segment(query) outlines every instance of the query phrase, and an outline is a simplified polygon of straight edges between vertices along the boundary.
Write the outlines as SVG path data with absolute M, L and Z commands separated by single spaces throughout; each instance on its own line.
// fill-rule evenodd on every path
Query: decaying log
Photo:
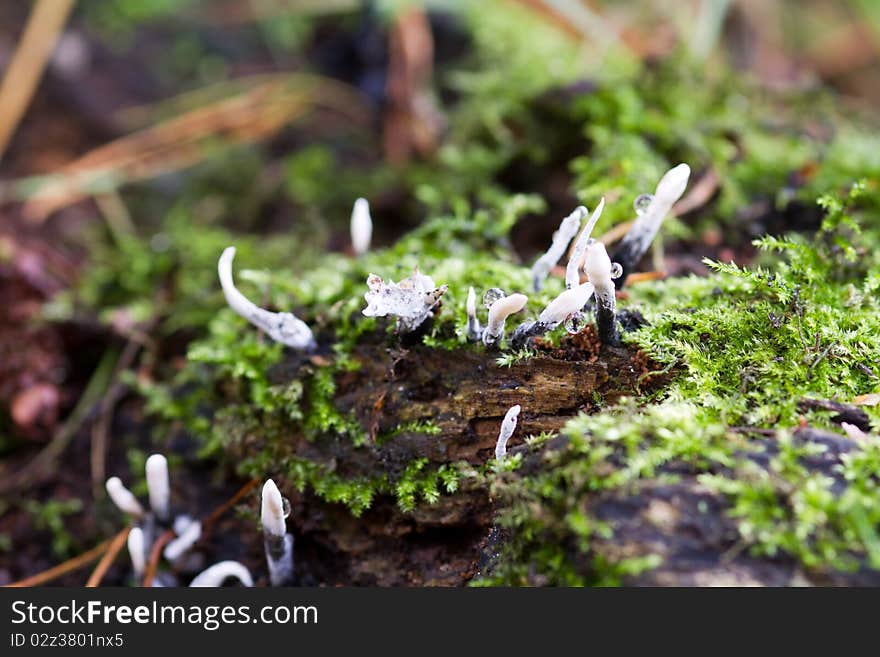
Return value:
M 356 449 L 349 438 L 331 437 L 311 442 L 296 433 L 285 439 L 281 458 L 292 455 L 315 462 L 344 478 L 388 476 L 394 481 L 414 459 L 425 458 L 433 469 L 445 463 L 466 463 L 476 467 L 492 459 L 501 420 L 510 406 L 521 403 L 523 410 L 511 446 L 521 445 L 525 436 L 557 431 L 580 411 L 591 412 L 658 383 L 648 375 L 645 357 L 633 349 L 600 347 L 592 334 L 586 333 L 563 348 L 551 350 L 508 367 L 496 364 L 497 355 L 481 349 L 441 350 L 418 345 L 405 348 L 372 343 L 358 347 L 354 355 L 361 368 L 337 377 L 336 407 L 343 413 L 353 413 L 363 427 L 369 428 L 372 442 Z M 309 492 L 292 497 L 290 525 L 297 537 L 297 562 L 302 582 L 395 585 L 462 585 L 474 576 L 496 512 L 486 490 L 462 481 L 462 488 L 452 495 L 442 495 L 435 504 L 419 504 L 413 512 L 403 513 L 391 496 L 378 496 L 360 518 L 354 518 L 344 505 L 327 503 Z M 299 368 L 309 366 L 306 358 L 292 353 L 271 375 L 279 384 L 297 377 Z M 414 423 L 432 423 L 435 433 L 400 430 Z M 282 478 L 278 483 L 282 490 L 293 490 Z
M 590 412 L 663 382 L 645 374 L 652 368 L 643 355 L 627 347 L 599 346 L 592 338 L 567 340 L 568 348 L 549 350 L 509 367 L 496 365 L 494 356 L 482 350 L 463 349 L 453 352 L 418 345 L 409 348 L 370 344 L 359 347 L 354 354 L 361 368 L 337 378 L 336 406 L 344 413 L 353 412 L 373 441 L 356 449 L 348 438 L 331 438 L 311 442 L 295 434 L 285 440 L 281 457 L 295 455 L 322 465 L 342 478 L 388 476 L 393 481 L 416 458 L 427 459 L 431 468 L 445 463 L 466 463 L 479 468 L 493 457 L 500 421 L 509 407 L 521 403 L 520 427 L 511 441 L 511 454 L 524 453 L 520 477 L 544 467 L 546 452 L 566 446 L 564 435 L 551 440 L 539 452 L 527 449 L 522 440 L 541 432 L 555 432 L 580 411 Z M 380 494 L 360 517 L 354 517 L 343 504 L 327 503 L 310 491 L 293 496 L 289 527 L 297 536 L 297 583 L 404 586 L 404 585 L 463 585 L 492 565 L 492 557 L 506 536 L 495 524 L 497 509 L 487 490 L 464 478 L 455 494 L 443 494 L 435 504 L 422 503 L 406 514 L 398 508 L 393 496 Z M 835 575 L 825 582 L 806 575 L 789 558 L 765 559 L 751 556 L 740 542 L 735 522 L 727 512 L 730 503 L 698 482 L 696 471 L 677 470 L 674 484 L 663 478 L 646 479 L 630 490 L 600 491 L 587 502 L 590 515 L 614 527 L 612 538 L 596 538 L 591 549 L 611 561 L 625 557 L 660 555 L 662 564 L 626 582 L 645 585 L 786 585 L 795 583 L 862 583 L 869 574 Z M 822 442 L 826 437 L 832 447 L 814 463 L 805 463 L 811 469 L 832 472 L 852 441 L 835 434 L 812 437 Z M 292 356 L 273 375 L 279 383 L 297 376 L 298 367 L 309 367 L 303 356 Z M 437 434 L 400 430 L 400 426 L 431 422 Z M 588 558 L 573 544 L 569 547 L 574 562 L 583 559 L 582 569 L 589 571 Z M 759 436 L 767 445 L 764 456 L 768 461 L 773 452 L 773 436 Z M 280 482 L 283 490 L 293 490 L 287 482 Z

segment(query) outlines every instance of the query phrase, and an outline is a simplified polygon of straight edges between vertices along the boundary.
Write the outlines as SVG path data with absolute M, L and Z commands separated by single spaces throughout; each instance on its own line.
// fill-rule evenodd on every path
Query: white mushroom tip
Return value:
M 283 498 L 273 479 L 268 479 L 265 483 L 262 490 L 261 517 L 261 522 L 264 532 L 273 536 L 283 536 L 286 531 L 284 508 Z
M 580 270 L 583 265 L 586 251 L 593 240 L 590 239 L 593 230 L 604 209 L 605 201 L 604 196 L 598 204 L 582 230 L 576 240 L 568 261 L 566 268 L 565 279 L 567 288 L 573 288 L 580 284 Z
M 218 587 L 222 585 L 226 579 L 233 577 L 239 580 L 242 585 L 246 587 L 253 587 L 253 579 L 247 568 L 242 564 L 236 561 L 229 560 L 220 562 L 209 567 L 194 578 L 190 583 L 190 587 Z
M 683 193 L 687 185 L 690 176 L 691 170 L 688 164 L 681 163 L 666 172 L 659 182 L 656 189 L 656 196 L 667 199 L 674 203 Z
M 488 324 L 482 335 L 482 340 L 485 346 L 493 346 L 498 344 L 504 336 L 504 329 L 507 318 L 511 315 L 521 311 L 525 306 L 528 300 L 526 295 L 519 293 L 515 293 L 496 300 L 489 306 L 488 315 Z
M 111 499 L 120 510 L 135 517 L 140 517 L 144 515 L 144 510 L 137 498 L 125 487 L 120 478 L 115 476 L 109 478 L 105 483 L 106 490 Z
M 508 409 L 501 423 L 501 427 L 496 445 L 495 452 L 496 460 L 503 461 L 506 456 L 507 450 L 507 442 L 516 430 L 519 415 L 521 411 L 521 406 L 517 404 Z
M 549 329 L 557 326 L 570 315 L 583 309 L 589 300 L 594 291 L 594 285 L 590 282 L 586 282 L 577 286 L 565 290 L 546 306 L 539 316 L 538 321 Z
M 168 520 L 170 511 L 170 488 L 167 459 L 164 455 L 156 453 L 148 457 L 145 466 L 145 471 L 151 508 L 161 520 Z
M 172 525 L 172 529 L 177 536 L 182 535 L 194 520 L 192 517 L 186 514 L 180 514 L 174 518 Z
M 494 302 L 489 309 L 489 314 L 504 312 L 506 317 L 522 310 L 528 301 L 528 297 L 520 293 L 514 293 Z
M 473 286 L 470 286 L 468 292 L 466 304 L 466 311 L 468 316 L 472 317 L 476 317 L 476 296 L 475 291 Z
M 201 536 L 202 526 L 200 521 L 192 521 L 179 536 L 166 545 L 163 552 L 163 556 L 170 562 L 174 562 L 179 558 L 197 542 Z
M 369 203 L 366 199 L 361 197 L 355 201 L 352 212 L 350 227 L 352 247 L 356 255 L 361 255 L 367 252 L 370 246 L 373 226 L 370 210 Z

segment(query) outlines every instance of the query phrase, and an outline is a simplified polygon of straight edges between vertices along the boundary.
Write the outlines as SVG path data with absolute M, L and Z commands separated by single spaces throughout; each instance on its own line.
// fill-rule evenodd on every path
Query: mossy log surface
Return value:
M 556 432 L 580 411 L 593 412 L 624 397 L 662 386 L 665 375 L 648 375 L 652 364 L 637 350 L 583 343 L 581 348 L 554 349 L 507 367 L 498 367 L 492 354 L 470 349 L 447 351 L 417 345 L 407 349 L 374 344 L 359 346 L 354 355 L 362 367 L 337 377 L 336 404 L 340 411 L 354 413 L 362 425 L 369 428 L 370 442 L 356 448 L 344 437 L 310 441 L 294 433 L 281 441 L 281 458 L 295 456 L 319 464 L 343 478 L 397 476 L 415 459 L 427 459 L 431 465 L 465 462 L 477 468 L 493 458 L 500 420 L 511 405 L 524 406 L 509 453 L 524 453 L 522 466 L 504 477 L 528 477 L 545 469 L 548 453 L 565 448 L 568 438 L 560 434 L 536 450 L 522 443 L 525 436 Z M 363 515 L 355 516 L 342 504 L 328 503 L 309 491 L 293 496 L 290 524 L 296 534 L 298 579 L 301 584 L 381 585 L 465 585 L 479 575 L 490 572 L 507 535 L 494 523 L 499 506 L 485 486 L 465 479 L 455 494 L 441 495 L 434 504 L 420 503 L 412 511 L 401 511 L 392 496 L 378 495 Z M 651 554 L 662 558 L 661 565 L 629 578 L 626 583 L 650 585 L 785 585 L 811 581 L 791 558 L 768 559 L 750 556 L 741 543 L 725 497 L 702 486 L 686 466 L 670 465 L 631 489 L 598 491 L 587 498 L 585 512 L 613 527 L 613 536 L 593 540 L 589 559 L 573 541 L 568 552 L 579 570 L 589 575 L 596 554 L 611 561 Z M 271 372 L 277 384 L 293 378 L 310 364 L 307 357 L 291 355 Z M 826 434 L 834 439 L 833 450 L 807 467 L 832 474 L 837 457 L 853 446 L 836 434 Z M 872 570 L 849 575 L 835 574 L 829 583 L 880 583 Z M 432 423 L 432 433 L 395 430 L 413 423 Z M 542 585 L 540 575 L 531 584 Z

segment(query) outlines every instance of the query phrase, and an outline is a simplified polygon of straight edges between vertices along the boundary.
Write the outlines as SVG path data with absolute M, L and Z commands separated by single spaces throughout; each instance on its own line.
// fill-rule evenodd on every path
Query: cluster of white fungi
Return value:
M 168 567 L 161 567 L 157 561 L 148 585 L 155 587 L 178 586 L 178 575 L 194 575 L 190 582 L 191 587 L 219 587 L 229 580 L 237 580 L 242 586 L 253 586 L 253 578 L 248 568 L 238 561 L 224 560 L 205 568 L 203 555 L 193 550 L 202 535 L 202 522 L 184 513 L 174 515 L 172 511 L 170 483 L 167 458 L 160 454 L 153 454 L 146 461 L 146 481 L 148 490 L 149 508 L 145 509 L 137 498 L 118 477 L 110 477 L 105 484 L 108 495 L 118 509 L 127 515 L 133 523 L 126 540 L 131 562 L 133 584 L 140 585 L 145 581 L 149 558 L 160 535 L 170 530 L 174 537 L 164 545 L 161 555 Z M 277 586 L 291 584 L 293 580 L 293 536 L 286 531 L 287 504 L 274 482 L 270 479 L 265 482 L 262 491 L 261 521 L 270 585 Z
M 648 249 L 664 219 L 685 190 L 691 171 L 687 164 L 678 164 L 663 175 L 653 194 L 642 194 L 633 202 L 637 217 L 611 260 L 604 244 L 590 236 L 606 204 L 603 197 L 591 214 L 581 205 L 561 221 L 548 249 L 531 268 L 533 290 L 540 291 L 552 269 L 569 249 L 569 257 L 565 271 L 565 290 L 550 302 L 535 319 L 523 322 L 512 331 L 508 344 L 517 348 L 530 338 L 547 333 L 563 323 L 569 332 L 578 333 L 586 323 L 584 312 L 594 297 L 597 334 L 602 343 L 616 345 L 619 340 L 616 312 L 615 279 L 620 286 Z M 433 315 L 447 289 L 416 268 L 409 277 L 396 283 L 371 273 L 367 280 L 365 316 L 396 316 L 398 333 L 412 333 Z M 135 578 L 143 577 L 146 555 L 155 537 L 155 526 L 170 523 L 167 464 L 161 455 L 154 455 L 146 462 L 151 512 L 147 512 L 115 476 L 107 481 L 107 491 L 118 507 L 137 521 L 128 538 Z M 234 311 L 276 341 L 297 350 L 310 351 L 317 347 L 311 328 L 291 313 L 266 311 L 247 299 L 233 284 L 232 267 L 236 248 L 229 246 L 221 255 L 217 269 L 226 301 Z M 272 479 L 263 486 L 261 519 L 271 585 L 289 584 L 293 577 L 293 537 L 286 532 L 284 502 Z M 494 349 L 503 344 L 508 317 L 524 310 L 529 298 L 523 293 L 507 293 L 497 287 L 488 288 L 482 297 L 488 318 L 484 327 L 477 314 L 476 291 L 469 287 L 466 302 L 466 338 Z M 178 566 L 201 535 L 201 523 L 184 515 L 173 519 L 174 538 L 163 550 L 167 561 Z M 369 250 L 373 227 L 368 200 L 359 197 L 354 205 L 350 224 L 352 253 L 360 257 Z M 228 578 L 235 578 L 250 587 L 253 578 L 241 563 L 225 560 L 196 575 L 191 586 L 218 586 Z M 521 407 L 515 404 L 504 417 L 494 453 L 499 463 L 507 457 L 507 443 L 516 429 Z M 167 573 L 158 573 L 155 583 L 173 582 Z
M 535 319 L 524 322 L 514 330 L 508 343 L 517 348 L 530 338 L 544 334 L 563 323 L 570 332 L 577 332 L 585 325 L 584 312 L 593 298 L 599 339 L 606 344 L 617 344 L 619 337 L 616 316 L 615 278 L 619 286 L 649 248 L 662 222 L 685 190 L 690 174 L 688 164 L 678 164 L 661 177 L 654 194 L 641 194 L 634 203 L 637 215 L 630 230 L 623 239 L 613 262 L 603 243 L 592 238 L 591 234 L 606 204 L 602 198 L 592 213 L 581 205 L 561 221 L 547 251 L 534 264 L 531 270 L 533 289 L 539 292 L 553 267 L 563 256 L 573 241 L 565 271 L 565 290 L 548 304 Z M 410 276 L 398 282 L 371 273 L 367 279 L 365 316 L 396 316 L 398 333 L 409 333 L 416 330 L 433 315 L 447 289 L 446 285 L 436 285 L 433 279 L 416 268 Z M 220 282 L 229 306 L 237 313 L 276 341 L 298 350 L 311 351 L 317 346 L 311 329 L 292 313 L 267 311 L 248 300 L 234 285 L 232 270 L 235 247 L 227 247 L 217 263 Z M 509 293 L 493 286 L 484 293 L 483 302 L 487 309 L 487 323 L 483 327 L 477 315 L 476 292 L 470 287 L 466 303 L 467 319 L 466 336 L 473 342 L 481 341 L 488 347 L 498 347 L 504 341 L 507 319 L 525 308 L 529 297 L 519 292 Z M 359 257 L 368 251 L 373 229 L 368 200 L 359 197 L 354 205 L 350 223 L 352 252 Z

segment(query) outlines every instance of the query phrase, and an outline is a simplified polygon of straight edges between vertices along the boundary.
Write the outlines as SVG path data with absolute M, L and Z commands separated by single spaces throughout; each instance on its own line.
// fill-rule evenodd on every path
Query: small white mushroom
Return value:
M 636 218 L 632 227 L 623 239 L 614 259 L 622 265 L 623 273 L 622 282 L 646 252 L 657 233 L 663 220 L 685 191 L 690 174 L 690 167 L 683 162 L 667 171 L 659 182 L 653 196 L 645 209 Z
M 281 494 L 277 486 L 272 479 L 268 479 L 263 486 L 261 498 L 261 524 L 264 532 L 269 535 L 275 537 L 282 537 L 286 532 L 286 526 L 283 501 Z
M 184 533 L 189 526 L 194 520 L 192 517 L 186 514 L 180 514 L 174 518 L 172 525 L 173 532 L 178 536 Z
M 515 405 L 508 410 L 502 421 L 499 436 L 496 443 L 495 452 L 496 460 L 503 461 L 506 456 L 507 450 L 507 442 L 516 430 L 518 419 L 521 409 L 521 405 Z
M 127 540 L 127 546 L 131 560 L 134 575 L 137 582 L 142 579 L 146 564 L 146 549 L 144 533 L 140 527 L 133 527 L 130 531 Z
M 481 334 L 481 326 L 476 313 L 476 296 L 474 288 L 471 286 L 469 289 L 466 303 L 467 321 L 467 339 L 474 342 L 480 340 Z
M 230 308 L 253 325 L 265 332 L 270 338 L 289 347 L 300 350 L 311 350 L 316 346 L 311 329 L 304 322 L 288 312 L 271 312 L 259 307 L 248 299 L 235 287 L 232 274 L 232 266 L 236 248 L 230 246 L 224 250 L 218 262 L 218 273 L 225 297 Z
M 179 558 L 197 542 L 201 536 L 202 525 L 200 521 L 192 521 L 186 528 L 183 533 L 166 545 L 163 551 L 163 556 L 170 562 L 174 562 Z
M 506 320 L 510 315 L 522 311 L 529 298 L 523 294 L 515 293 L 497 300 L 492 303 L 488 311 L 488 323 L 482 334 L 482 341 L 487 346 L 493 346 L 498 344 L 504 336 L 504 332 Z
M 351 241 L 353 250 L 356 255 L 362 255 L 368 251 L 370 246 L 373 227 L 368 200 L 359 197 L 355 202 L 353 208 L 350 225 Z
M 566 270 L 566 288 L 572 288 L 580 285 L 580 270 L 583 264 L 586 250 L 591 238 L 591 233 L 602 213 L 605 203 L 604 196 L 593 212 L 584 228 L 581 232 L 576 241 L 568 262 Z
M 253 587 L 253 579 L 247 568 L 239 562 L 229 560 L 220 562 L 209 567 L 194 578 L 190 583 L 190 587 L 219 587 L 223 584 L 225 580 L 231 577 L 238 579 L 241 584 L 246 587 Z
M 587 247 L 585 270 L 591 282 L 595 288 L 597 333 L 600 341 L 606 344 L 615 345 L 619 343 L 619 336 L 616 320 L 616 305 L 615 286 L 613 280 L 615 269 L 620 269 L 611 262 L 603 242 L 594 242 Z
M 170 488 L 167 459 L 162 454 L 153 454 L 147 459 L 145 469 L 150 504 L 151 508 L 161 522 L 167 522 L 170 517 Z
M 265 483 L 262 490 L 261 517 L 261 523 L 264 534 L 264 546 L 270 574 L 270 583 L 274 586 L 280 586 L 290 583 L 293 578 L 293 535 L 286 533 L 284 502 L 280 492 L 273 480 L 269 479 Z
M 579 205 L 573 212 L 562 220 L 558 229 L 554 232 L 550 246 L 545 254 L 540 257 L 534 264 L 532 268 L 532 277 L 533 287 L 536 292 L 542 288 L 543 283 L 550 271 L 563 255 L 569 244 L 579 230 L 581 220 L 587 213 L 587 209 Z
M 436 287 L 431 277 L 420 273 L 417 266 L 411 276 L 396 283 L 392 279 L 387 282 L 377 275 L 371 273 L 367 279 L 368 292 L 364 296 L 368 306 L 361 312 L 367 317 L 393 315 L 397 316 L 397 328 L 402 333 L 408 333 L 417 329 L 424 321 L 433 316 L 433 309 L 449 287 L 445 285 Z
M 565 290 L 547 305 L 539 316 L 538 322 L 544 325 L 545 330 L 551 330 L 564 321 L 571 315 L 582 310 L 589 300 L 594 291 L 594 285 L 590 282 L 586 282 L 575 287 Z
M 130 490 L 126 488 L 118 477 L 111 477 L 105 482 L 105 487 L 111 499 L 114 503 L 121 511 L 138 519 L 144 515 L 144 510 L 140 503 Z

